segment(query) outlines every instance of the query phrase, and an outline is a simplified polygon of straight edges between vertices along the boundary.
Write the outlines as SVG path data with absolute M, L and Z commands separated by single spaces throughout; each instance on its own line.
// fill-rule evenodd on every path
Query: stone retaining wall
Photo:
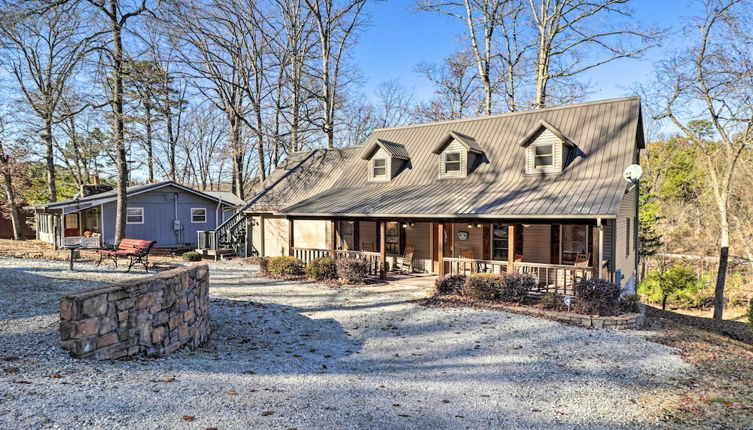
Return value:
M 167 354 L 175 351 L 184 345 L 194 348 L 205 342 L 209 335 L 208 291 L 209 273 L 207 265 L 183 267 L 163 272 L 149 277 L 117 283 L 109 286 L 75 293 L 64 297 L 60 303 L 60 324 L 61 346 L 70 351 L 71 356 L 101 360 L 115 359 L 138 354 Z

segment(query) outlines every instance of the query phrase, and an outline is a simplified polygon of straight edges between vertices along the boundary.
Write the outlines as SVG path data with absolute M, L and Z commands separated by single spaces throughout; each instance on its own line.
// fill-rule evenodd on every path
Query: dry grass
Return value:
M 748 429 L 753 428 L 753 333 L 741 323 L 729 321 L 721 322 L 650 308 L 646 314 L 659 335 L 651 339 L 678 349 L 683 359 L 696 367 L 695 372 L 685 379 L 678 381 L 672 396 L 652 399 L 663 406 L 667 424 L 672 428 L 715 428 Z

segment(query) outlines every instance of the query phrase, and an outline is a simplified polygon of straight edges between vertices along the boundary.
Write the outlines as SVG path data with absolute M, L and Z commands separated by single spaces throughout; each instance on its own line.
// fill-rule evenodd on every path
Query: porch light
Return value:
M 407 228 L 408 226 L 408 224 L 404 223 L 402 225 L 403 228 Z
M 481 228 L 482 226 L 479 222 L 477 225 L 476 223 L 476 228 Z
M 472 229 L 474 226 L 474 225 L 470 223 L 467 225 L 468 229 Z

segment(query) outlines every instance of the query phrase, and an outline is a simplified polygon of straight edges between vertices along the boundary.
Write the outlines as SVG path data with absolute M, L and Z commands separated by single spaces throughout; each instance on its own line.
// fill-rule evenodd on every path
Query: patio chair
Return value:
M 575 259 L 574 266 L 579 267 L 588 267 L 590 260 L 590 254 L 588 253 L 578 253 Z
M 363 242 L 362 245 L 362 251 L 367 252 L 373 252 L 375 251 L 374 242 Z
M 400 260 L 398 265 L 399 271 L 403 272 L 407 267 L 408 273 L 412 273 L 414 268 L 414 258 L 415 248 L 411 246 L 406 246 L 405 251 L 403 256 Z

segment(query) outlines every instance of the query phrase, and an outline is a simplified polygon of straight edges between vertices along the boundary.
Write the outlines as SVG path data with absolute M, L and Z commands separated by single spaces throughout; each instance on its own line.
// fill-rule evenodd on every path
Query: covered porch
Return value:
M 545 220 L 478 220 L 366 219 L 326 219 L 327 248 L 306 246 L 303 232 L 295 232 L 296 218 L 289 218 L 288 253 L 306 262 L 325 256 L 360 258 L 368 262 L 371 275 L 385 278 L 392 271 L 438 275 L 517 272 L 529 274 L 535 278 L 540 292 L 572 293 L 574 286 L 579 280 L 597 277 L 611 279 L 608 260 L 604 252 L 604 232 L 601 220 L 571 220 L 560 222 Z M 304 244 L 296 243 L 296 237 Z

